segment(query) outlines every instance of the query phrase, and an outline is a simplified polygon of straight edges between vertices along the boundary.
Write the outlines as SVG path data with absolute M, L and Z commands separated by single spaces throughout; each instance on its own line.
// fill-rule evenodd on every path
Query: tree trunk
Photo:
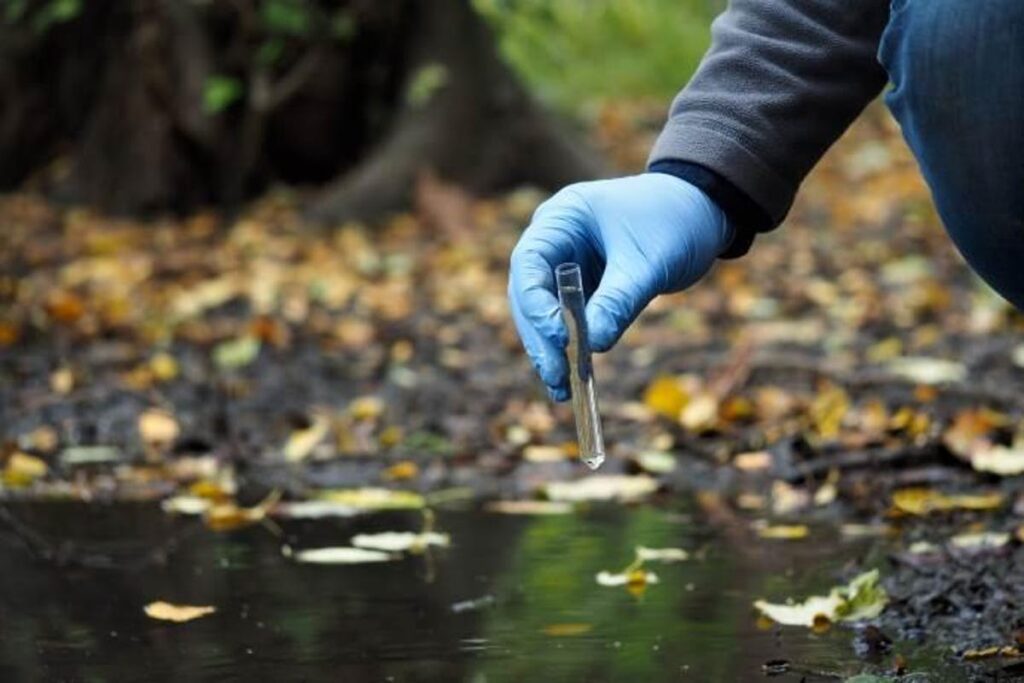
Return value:
M 176 0 L 136 0 L 130 3 L 84 2 L 78 15 L 40 30 L 38 19 L 48 0 L 31 0 L 19 21 L 0 21 L 0 189 L 28 183 L 64 200 L 131 215 L 189 211 L 203 205 L 231 206 L 274 183 L 327 186 L 309 203 L 308 216 L 324 223 L 371 217 L 408 206 L 416 175 L 426 170 L 481 194 L 524 183 L 551 188 L 601 172 L 597 158 L 540 109 L 496 53 L 493 36 L 467 0 L 364 0 L 301 2 L 294 0 L 217 0 L 207 3 L 183 3 Z M 268 5 L 283 6 L 304 21 L 300 31 L 268 21 Z M 231 91 L 222 101 L 210 101 L 217 81 Z

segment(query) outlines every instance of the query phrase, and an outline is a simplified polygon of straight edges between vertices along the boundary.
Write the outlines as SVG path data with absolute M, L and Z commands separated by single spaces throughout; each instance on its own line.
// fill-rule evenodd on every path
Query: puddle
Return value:
M 261 527 L 217 535 L 192 520 L 170 518 L 151 505 L 93 506 L 51 503 L 11 507 L 17 518 L 48 539 L 67 562 L 61 567 L 34 559 L 21 539 L 7 532 L 0 536 L 0 633 L 0 679 L 82 681 L 191 680 L 465 681 L 470 683 L 616 681 L 747 681 L 764 679 L 763 665 L 770 660 L 788 660 L 792 668 L 772 681 L 833 680 L 872 669 L 872 663 L 854 655 L 851 630 L 839 627 L 820 635 L 798 628 L 759 627 L 750 602 L 760 597 L 776 600 L 829 589 L 846 562 L 882 558 L 873 540 L 844 541 L 828 529 L 815 529 L 809 542 L 755 541 L 741 548 L 699 522 L 690 509 L 598 508 L 572 515 L 525 517 L 470 511 L 438 513 L 437 526 L 452 535 L 452 548 L 391 563 L 354 566 L 300 565 L 281 557 L 281 539 Z M 418 515 L 392 512 L 361 518 L 287 524 L 286 539 L 302 548 L 343 544 L 355 533 L 419 527 Z M 684 548 L 695 556 L 686 562 L 651 566 L 661 580 L 637 598 L 623 589 L 597 586 L 594 577 L 600 570 L 620 570 L 630 562 L 635 545 Z M 944 653 L 898 642 L 895 648 L 921 676 L 908 680 L 960 681 L 965 675 Z M 216 614 L 182 625 L 149 620 L 143 605 L 156 600 L 218 607 Z

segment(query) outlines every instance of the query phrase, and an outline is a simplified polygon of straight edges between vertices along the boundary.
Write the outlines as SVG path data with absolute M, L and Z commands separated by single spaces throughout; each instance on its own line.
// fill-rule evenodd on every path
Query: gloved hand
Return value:
M 565 352 L 568 336 L 558 302 L 554 271 L 559 264 L 572 261 L 580 264 L 588 299 L 586 310 L 590 347 L 596 352 L 610 349 L 641 311 L 656 295 L 682 290 L 703 276 L 732 239 L 732 230 L 723 212 L 700 190 L 684 180 L 663 173 L 646 173 L 634 176 L 568 185 L 538 207 L 512 254 L 509 288 L 509 299 L 515 323 L 528 355 L 554 401 L 569 399 L 568 367 Z

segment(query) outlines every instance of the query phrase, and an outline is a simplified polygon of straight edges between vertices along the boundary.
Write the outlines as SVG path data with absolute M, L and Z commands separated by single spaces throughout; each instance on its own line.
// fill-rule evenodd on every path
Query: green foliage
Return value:
M 424 106 L 440 88 L 444 87 L 448 80 L 448 71 L 443 65 L 436 63 L 429 63 L 422 66 L 412 75 L 406 93 L 406 99 L 410 106 L 415 107 Z
M 475 7 L 496 27 L 502 52 L 542 97 L 564 108 L 573 109 L 610 98 L 670 97 L 688 80 L 708 45 L 710 22 L 724 4 L 716 0 L 631 0 L 627 2 L 612 0 L 474 0 Z
M 237 79 L 229 76 L 219 75 L 213 75 L 208 77 L 204 85 L 203 100 L 204 111 L 209 114 L 214 114 L 224 111 L 242 96 L 244 89 L 242 83 Z
M 310 10 L 306 3 L 299 0 L 264 0 L 260 6 L 260 13 L 263 26 L 269 33 L 274 34 L 293 36 L 303 36 L 309 33 L 311 25 Z
M 28 0 L 5 0 L 3 15 L 6 23 L 13 24 L 23 20 L 27 21 L 32 31 L 38 35 L 43 34 L 54 25 L 70 21 L 78 17 L 82 11 L 82 0 L 50 0 L 34 9 L 30 8 Z

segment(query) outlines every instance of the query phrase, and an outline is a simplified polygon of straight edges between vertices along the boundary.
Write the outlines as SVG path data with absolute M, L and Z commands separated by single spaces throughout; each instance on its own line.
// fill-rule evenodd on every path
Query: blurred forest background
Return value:
M 572 180 L 600 173 L 606 166 L 537 101 L 579 122 L 592 119 L 606 100 L 666 99 L 684 82 L 707 45 L 707 25 L 720 4 L 711 0 L 615 2 L 464 0 L 411 1 L 229 0 L 94 2 L 87 0 L 5 0 L 0 27 L 0 189 L 30 184 L 63 201 L 142 216 L 214 205 L 230 208 L 276 184 L 327 186 L 306 213 L 320 222 L 371 216 L 408 205 L 415 176 L 429 170 L 480 193 L 531 183 L 552 189 Z

